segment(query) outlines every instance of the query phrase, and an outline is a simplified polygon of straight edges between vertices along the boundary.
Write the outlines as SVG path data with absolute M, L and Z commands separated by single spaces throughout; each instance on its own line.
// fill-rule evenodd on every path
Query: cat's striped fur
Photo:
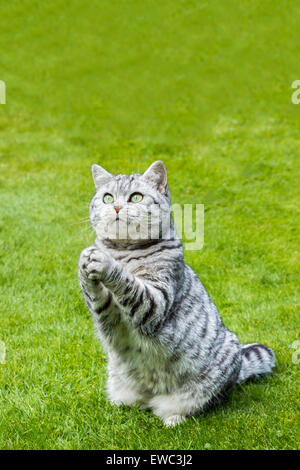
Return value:
M 97 165 L 92 166 L 97 192 L 90 205 L 90 218 L 97 235 L 94 245 L 82 251 L 79 262 L 79 274 L 81 287 L 86 303 L 94 318 L 100 338 L 108 354 L 108 373 L 107 390 L 111 403 L 130 405 L 137 403 L 149 408 L 169 426 L 182 422 L 186 417 L 202 411 L 219 399 L 235 384 L 254 376 L 271 372 L 275 362 L 273 350 L 258 343 L 241 345 L 236 335 L 225 327 L 214 304 L 196 274 L 183 260 L 183 249 L 172 222 L 168 237 L 161 227 L 161 220 L 154 222 L 160 225 L 159 236 L 153 240 L 122 240 L 103 237 L 103 227 L 117 225 L 123 214 L 128 215 L 128 224 L 137 224 L 146 216 L 149 206 L 154 203 L 159 205 L 165 217 L 170 215 L 170 203 L 165 165 L 161 162 L 156 162 L 142 175 L 112 175 Z M 143 200 L 137 204 L 128 201 L 134 191 L 143 194 Z M 102 198 L 106 192 L 113 195 L 114 203 L 105 205 Z

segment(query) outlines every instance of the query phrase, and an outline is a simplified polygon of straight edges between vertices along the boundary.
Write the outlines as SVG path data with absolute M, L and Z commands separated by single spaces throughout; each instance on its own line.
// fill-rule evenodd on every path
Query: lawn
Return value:
M 0 106 L 0 340 L 6 349 L 5 363 L 0 364 L 0 449 L 299 449 L 299 364 L 292 360 L 294 342 L 299 339 L 299 201 L 300 105 L 291 104 L 292 82 L 300 78 L 299 47 L 300 4 L 294 0 L 195 1 L 108 0 L 83 2 L 16 0 L 0 3 L 0 79 L 6 83 L 6 104 Z M 275 349 L 278 364 L 272 376 L 236 388 L 227 401 L 208 413 L 189 420 L 174 429 L 166 429 L 153 414 L 135 409 L 111 407 L 105 396 L 106 357 L 95 334 L 92 320 L 82 298 L 77 279 L 77 264 L 80 251 L 95 239 L 89 224 L 81 221 L 88 215 L 88 203 L 94 191 L 90 168 L 95 162 L 116 173 L 144 171 L 151 162 L 161 158 L 167 165 L 173 203 L 203 203 L 205 207 L 205 244 L 201 251 L 186 251 L 186 260 L 197 272 L 218 307 L 225 324 L 239 335 L 241 342 L 260 341 Z

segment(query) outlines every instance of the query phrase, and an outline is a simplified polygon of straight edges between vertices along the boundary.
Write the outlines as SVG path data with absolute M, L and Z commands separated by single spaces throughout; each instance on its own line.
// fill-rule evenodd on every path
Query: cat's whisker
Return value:
M 89 230 L 92 230 L 93 232 L 94 229 L 92 225 L 90 225 L 86 227 L 81 227 L 81 232 L 85 232 Z
M 78 225 L 82 224 L 87 223 L 90 221 L 89 218 L 88 219 L 76 222 L 69 224 L 70 225 Z

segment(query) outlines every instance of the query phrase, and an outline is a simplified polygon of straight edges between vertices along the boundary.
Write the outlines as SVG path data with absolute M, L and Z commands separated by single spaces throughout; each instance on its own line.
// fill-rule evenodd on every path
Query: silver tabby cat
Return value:
M 271 372 L 275 363 L 274 352 L 268 347 L 257 343 L 241 344 L 235 334 L 225 327 L 214 304 L 194 271 L 184 262 L 182 244 L 176 233 L 172 220 L 166 168 L 163 162 L 157 160 L 144 174 L 112 175 L 98 165 L 93 165 L 92 170 L 97 192 L 90 203 L 90 219 L 97 236 L 93 245 L 83 250 L 79 262 L 79 277 L 84 299 L 94 318 L 100 338 L 108 354 L 108 370 L 107 391 L 111 403 L 117 405 L 132 405 L 138 403 L 141 407 L 150 408 L 168 426 L 173 426 L 204 410 L 221 399 L 234 385 L 252 377 Z M 160 208 L 160 215 L 149 217 L 150 209 L 153 205 Z M 122 223 L 128 227 L 127 237 L 121 237 L 119 228 Z M 140 228 L 145 225 L 149 230 L 148 239 Z M 140 231 L 141 237 L 134 235 Z M 170 223 L 164 224 L 167 219 Z

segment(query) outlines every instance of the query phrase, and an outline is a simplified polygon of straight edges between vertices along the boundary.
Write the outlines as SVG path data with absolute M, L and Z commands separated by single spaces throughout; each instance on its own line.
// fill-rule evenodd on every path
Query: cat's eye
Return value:
M 107 204 L 109 203 L 113 203 L 114 202 L 114 198 L 111 194 L 107 193 L 103 196 L 103 202 Z
M 129 201 L 134 203 L 138 203 L 142 201 L 143 197 L 144 196 L 140 193 L 133 193 L 130 197 Z

